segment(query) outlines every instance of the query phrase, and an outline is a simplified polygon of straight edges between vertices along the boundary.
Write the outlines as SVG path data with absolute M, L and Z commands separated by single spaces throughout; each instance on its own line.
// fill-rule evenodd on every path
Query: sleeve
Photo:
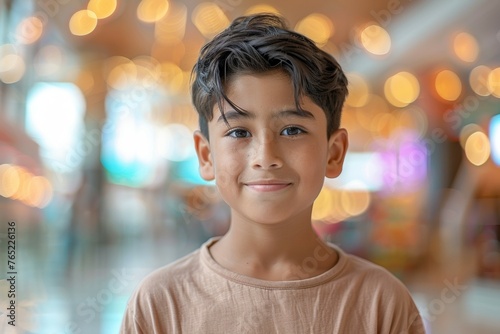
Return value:
M 423 321 L 419 313 L 416 310 L 416 312 L 412 314 L 413 320 L 410 319 L 410 325 L 407 331 L 405 331 L 399 334 L 425 334 L 426 332 L 425 327 L 423 323 Z
M 136 309 L 137 305 L 136 300 L 136 294 L 131 299 L 128 304 L 125 312 L 123 318 L 120 329 L 120 334 L 146 334 L 146 333 L 141 326 L 140 322 L 136 319 Z
M 390 297 L 391 301 L 386 300 L 384 303 L 385 308 L 392 316 L 390 321 L 390 325 L 385 328 L 390 328 L 390 330 L 386 329 L 378 332 L 383 333 L 385 332 L 393 334 L 426 334 L 425 327 L 421 315 L 408 290 L 398 280 L 396 286 L 395 293 Z
M 406 287 L 402 282 L 387 271 L 384 270 L 385 273 L 378 275 L 379 284 L 375 294 L 379 296 L 378 305 L 377 305 L 379 317 L 378 321 L 379 325 L 377 333 L 403 334 L 424 334 L 426 333 L 423 321 L 418 308 L 415 303 L 410 293 Z
M 175 321 L 172 305 L 172 293 L 160 282 L 165 281 L 165 276 L 160 274 L 154 273 L 147 276 L 138 286 L 130 298 L 121 323 L 120 334 L 131 334 L 178 333 L 174 330 L 178 324 Z

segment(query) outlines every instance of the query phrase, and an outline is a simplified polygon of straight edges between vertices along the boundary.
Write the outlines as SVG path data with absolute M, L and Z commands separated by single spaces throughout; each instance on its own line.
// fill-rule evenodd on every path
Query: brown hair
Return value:
M 258 14 L 256 15 L 239 17 L 233 21 L 231 25 L 203 47 L 198 60 L 193 69 L 192 101 L 199 115 L 199 123 L 201 131 L 208 140 L 208 123 L 213 117 L 214 106 L 217 104 L 225 121 L 222 105 L 225 99 L 237 112 L 245 112 L 228 99 L 224 91 L 224 87 L 231 78 L 238 74 L 249 73 L 262 73 L 270 71 L 280 70 L 291 78 L 294 89 L 295 102 L 298 110 L 302 111 L 299 104 L 300 96 L 305 95 L 325 111 L 327 122 L 327 137 L 339 128 L 343 104 L 348 93 L 347 86 L 347 79 L 338 62 L 329 54 L 317 47 L 313 41 L 298 33 L 289 30 L 283 18 L 272 14 Z

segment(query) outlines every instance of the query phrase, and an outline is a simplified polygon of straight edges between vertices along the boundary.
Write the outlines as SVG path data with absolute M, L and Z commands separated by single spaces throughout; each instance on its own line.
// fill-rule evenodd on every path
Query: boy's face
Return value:
M 347 146 L 347 132 L 341 128 L 328 139 L 326 135 L 327 123 L 324 111 L 307 97 L 302 97 L 301 108 L 307 112 L 307 116 L 301 116 L 296 110 L 292 82 L 288 76 L 280 72 L 269 72 L 262 74 L 243 74 L 235 76 L 227 85 L 226 92 L 229 99 L 248 113 L 244 115 L 237 113 L 226 101 L 224 110 L 229 126 L 224 121 L 218 108 L 214 106 L 214 117 L 208 124 L 210 139 L 209 143 L 198 130 L 194 136 L 202 177 L 207 180 L 215 179 L 221 196 L 231 208 L 233 220 L 237 217 L 265 224 L 283 222 L 290 218 L 299 216 L 310 217 L 313 203 L 323 186 L 324 177 L 336 177 L 340 174 Z

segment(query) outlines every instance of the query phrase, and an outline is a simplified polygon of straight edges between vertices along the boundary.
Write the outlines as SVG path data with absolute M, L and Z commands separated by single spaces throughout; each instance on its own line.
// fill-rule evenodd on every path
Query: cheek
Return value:
M 292 148 L 293 152 L 293 156 L 300 160 L 301 164 L 305 165 L 312 169 L 316 170 L 325 166 L 326 160 L 326 147 L 323 145 L 319 145 L 316 143 L 314 144 L 305 145 L 302 147 L 298 147 Z
M 326 164 L 327 160 L 326 153 L 324 153 L 326 149 L 320 146 L 315 146 L 312 150 L 310 145 L 308 149 L 300 150 L 300 152 L 296 152 L 294 156 L 294 165 L 301 170 L 302 177 L 307 179 L 307 183 L 312 187 L 317 187 L 318 185 L 322 185 L 326 171 Z
M 223 152 L 215 157 L 214 156 L 215 174 L 216 182 L 219 187 L 227 187 L 230 181 L 239 175 L 244 165 L 244 159 L 241 151 L 235 149 L 234 147 L 229 146 L 227 147 L 220 147 L 217 152 Z
M 222 190 L 227 189 L 229 184 L 230 184 L 231 176 L 228 172 L 224 170 L 216 169 L 215 178 L 216 184 L 218 188 L 218 189 Z

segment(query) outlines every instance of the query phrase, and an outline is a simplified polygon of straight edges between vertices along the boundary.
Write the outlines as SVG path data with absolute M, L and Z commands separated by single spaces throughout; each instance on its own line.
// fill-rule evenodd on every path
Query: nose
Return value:
M 273 136 L 271 131 L 263 131 L 262 135 L 258 136 L 254 142 L 251 151 L 250 155 L 252 167 L 256 169 L 265 169 L 263 170 L 281 168 L 283 165 L 283 161 L 281 157 L 281 152 L 277 140 Z

